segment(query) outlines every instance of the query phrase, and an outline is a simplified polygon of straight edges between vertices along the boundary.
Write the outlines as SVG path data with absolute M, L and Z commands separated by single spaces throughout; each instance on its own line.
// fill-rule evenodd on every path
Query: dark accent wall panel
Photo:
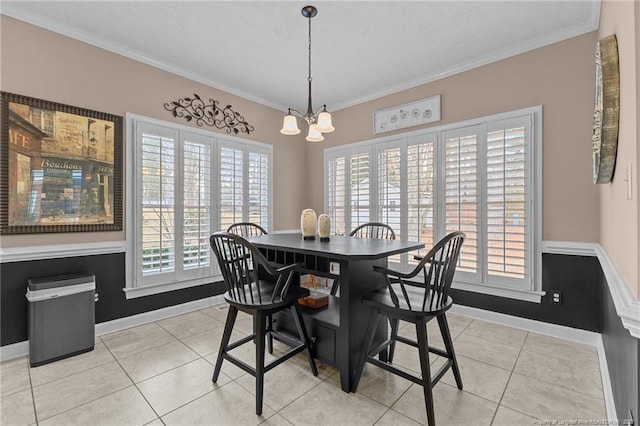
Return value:
M 637 425 L 639 420 L 640 400 L 639 387 L 640 365 L 640 340 L 634 337 L 630 333 L 623 325 L 621 320 L 616 311 L 614 303 L 605 277 L 603 275 L 602 303 L 603 307 L 602 314 L 602 337 L 617 415 L 619 420 L 628 419 L 629 410 L 631 410 Z
M 2 346 L 23 341 L 28 339 L 28 302 L 25 298 L 27 279 L 80 272 L 92 272 L 96 278 L 96 290 L 99 296 L 95 311 L 96 323 L 104 322 L 183 303 L 222 294 L 224 287 L 222 283 L 209 284 L 127 300 L 123 289 L 125 285 L 125 253 L 111 254 L 5 263 L 0 268 L 0 333 Z
M 224 292 L 222 283 L 206 285 L 127 300 L 122 290 L 125 282 L 125 253 L 7 263 L 3 264 L 0 272 L 1 288 L 1 344 L 5 345 L 27 340 L 27 317 L 28 303 L 25 298 L 27 279 L 77 272 L 90 272 L 95 274 L 99 301 L 96 305 L 96 323 L 103 322 L 216 295 Z M 549 295 L 545 296 L 540 304 L 469 292 L 452 290 L 452 295 L 456 303 L 502 313 L 593 331 L 600 332 L 601 270 L 596 257 L 543 254 L 543 290 L 559 290 L 563 292 L 563 305 L 551 304 Z
M 542 289 L 548 293 L 542 298 L 541 304 L 452 289 L 452 297 L 455 303 L 463 305 L 530 319 L 597 332 L 600 332 L 601 290 L 601 270 L 600 265 L 596 257 L 549 254 L 542 254 Z M 562 304 L 551 304 L 551 290 L 562 291 Z

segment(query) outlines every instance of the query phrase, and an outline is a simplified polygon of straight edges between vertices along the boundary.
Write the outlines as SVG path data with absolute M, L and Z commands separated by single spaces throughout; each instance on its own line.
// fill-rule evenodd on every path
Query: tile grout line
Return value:
M 148 405 L 156 416 L 157 419 L 162 419 L 158 414 L 155 409 L 147 399 L 145 395 L 143 394 L 129 374 L 121 364 L 117 357 L 113 354 L 107 344 L 103 342 L 106 348 L 113 357 L 118 365 L 129 379 L 136 390 L 143 398 Z M 161 345 L 157 347 L 161 347 Z
M 528 338 L 530 333 L 526 332 L 525 338 L 519 350 L 518 354 L 511 370 L 509 376 L 502 393 L 495 411 L 493 415 L 491 421 L 491 425 L 495 420 L 495 418 L 499 409 L 502 405 L 502 401 L 508 387 L 521 354 L 524 348 L 525 343 Z M 533 417 L 525 413 L 520 413 L 529 417 Z M 510 406 L 506 408 L 512 409 Z M 513 410 L 519 412 L 521 411 L 515 410 Z
M 28 375 L 29 377 L 29 383 L 32 400 L 32 405 L 34 413 L 34 418 L 37 426 L 38 425 L 39 425 L 38 413 L 37 412 L 35 395 L 34 388 L 31 376 L 31 369 L 29 361 L 29 356 L 26 357 Z

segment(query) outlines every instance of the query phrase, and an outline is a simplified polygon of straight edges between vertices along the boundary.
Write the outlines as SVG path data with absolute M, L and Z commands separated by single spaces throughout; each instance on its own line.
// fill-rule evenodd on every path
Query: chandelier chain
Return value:
M 309 16 L 308 21 L 308 35 L 309 39 L 308 48 L 308 81 L 312 81 L 311 72 L 311 16 Z

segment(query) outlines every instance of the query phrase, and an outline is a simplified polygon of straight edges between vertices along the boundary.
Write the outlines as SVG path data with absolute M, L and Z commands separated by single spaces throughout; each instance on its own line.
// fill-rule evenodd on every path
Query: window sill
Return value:
M 209 277 L 194 279 L 177 282 L 164 283 L 160 284 L 152 284 L 136 287 L 127 287 L 123 288 L 127 300 L 145 296 L 153 295 L 197 286 L 216 282 L 222 280 L 221 275 L 214 275 Z
M 485 285 L 479 285 L 453 281 L 452 288 L 459 290 L 495 296 L 529 302 L 537 303 L 541 303 L 541 298 L 547 293 L 543 291 L 521 290 L 493 287 Z

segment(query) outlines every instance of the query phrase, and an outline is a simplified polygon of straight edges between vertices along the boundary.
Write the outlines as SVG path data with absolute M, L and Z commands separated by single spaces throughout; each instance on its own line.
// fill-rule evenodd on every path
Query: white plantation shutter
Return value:
M 443 178 L 444 190 L 444 235 L 457 230 L 466 233 L 466 238 L 461 251 L 457 270 L 474 274 L 478 274 L 479 236 L 479 229 L 480 219 L 479 196 L 478 151 L 481 125 L 444 133 L 444 174 Z
M 378 209 L 378 216 L 377 221 L 388 224 L 392 227 L 398 239 L 402 235 L 401 222 L 401 195 L 402 191 L 401 170 L 401 156 L 402 150 L 399 146 L 382 150 L 378 154 L 378 195 L 377 199 Z
M 212 232 L 211 220 L 212 216 L 212 210 L 211 183 L 212 179 L 211 160 L 211 144 L 185 141 L 183 143 L 183 166 L 182 170 L 183 176 L 182 184 L 183 206 L 182 218 L 183 222 L 183 269 L 191 269 L 211 265 L 211 251 L 209 245 L 209 237 Z
M 162 273 L 173 272 L 175 268 L 175 180 L 176 142 L 177 134 L 171 130 L 149 126 L 141 126 L 138 130 L 141 154 L 141 163 L 139 168 L 141 211 L 140 226 L 138 227 L 139 237 L 140 262 L 139 275 L 146 276 Z
M 361 223 L 376 221 L 391 224 L 400 240 L 424 242 L 425 248 L 416 252 L 393 257 L 388 260 L 408 268 L 415 263 L 412 254 L 424 254 L 441 238 L 453 231 L 463 231 L 466 235 L 454 280 L 454 288 L 539 302 L 541 293 L 541 211 L 540 204 L 541 172 L 541 106 L 521 110 L 408 133 L 326 150 L 325 201 L 333 223 L 344 219 L 346 232 Z M 344 202 L 352 208 L 344 215 L 340 209 Z M 369 157 L 374 159 L 370 166 Z
M 248 192 L 249 212 L 248 221 L 259 224 L 268 230 L 269 228 L 269 215 L 270 207 L 269 186 L 270 182 L 269 175 L 269 157 L 267 153 L 249 151 L 248 156 Z
M 244 153 L 242 149 L 225 146 L 220 148 L 220 220 L 221 230 L 226 231 L 231 224 L 244 221 L 243 209 L 245 197 L 244 196 Z
M 363 153 L 361 154 L 355 154 L 350 157 L 350 199 L 351 203 L 350 220 L 350 229 L 346 232 L 347 234 L 353 229 L 360 225 L 370 221 L 370 188 L 371 184 L 369 163 L 370 157 L 369 153 Z
M 521 118 L 489 124 L 487 135 L 486 164 L 487 254 L 487 268 L 488 282 L 501 283 L 500 276 L 530 282 L 529 252 L 531 247 L 529 231 L 530 227 L 530 193 L 528 177 L 530 173 L 528 160 L 530 150 L 528 142 L 531 124 L 529 117 Z
M 190 129 L 152 119 L 132 118 L 128 124 L 134 139 L 129 145 L 127 175 L 128 204 L 133 211 L 126 257 L 127 269 L 127 297 L 134 297 L 214 282 L 219 278 L 209 242 L 210 235 L 217 230 L 220 223 L 225 231 L 231 223 L 251 220 L 269 229 L 271 224 L 272 164 L 272 148 L 267 145 L 231 138 L 217 139 L 213 133 Z
M 346 156 L 340 156 L 331 158 L 328 161 L 327 200 L 327 211 L 330 219 L 332 232 L 337 235 L 343 235 L 348 234 L 346 219 L 346 181 L 347 177 L 346 172 Z
M 407 184 L 407 227 L 406 236 L 408 241 L 417 241 L 425 243 L 425 249 L 420 250 L 415 254 L 424 255 L 435 243 L 435 221 L 436 217 L 435 200 L 435 142 L 437 138 L 435 134 L 415 137 L 407 146 Z M 416 264 L 411 255 L 408 263 Z

